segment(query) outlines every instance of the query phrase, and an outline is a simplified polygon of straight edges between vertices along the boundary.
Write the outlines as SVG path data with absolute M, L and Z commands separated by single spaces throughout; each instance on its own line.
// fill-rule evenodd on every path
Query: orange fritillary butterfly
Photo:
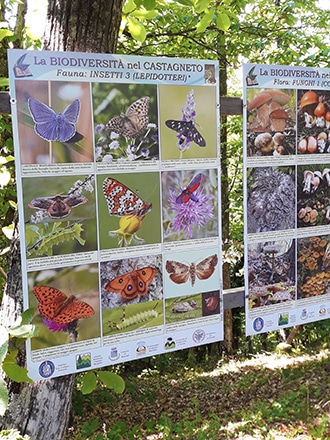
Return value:
M 78 300 L 72 295 L 68 297 L 61 291 L 55 288 L 47 286 L 34 286 L 33 292 L 38 301 L 38 309 L 42 317 L 60 324 L 68 324 L 78 319 L 91 317 L 95 313 L 93 308 L 88 304 L 82 301 Z
M 152 205 L 145 202 L 136 194 L 126 186 L 122 183 L 112 178 L 109 177 L 104 180 L 103 185 L 103 192 L 107 202 L 109 214 L 111 215 L 120 216 L 133 215 L 137 217 L 142 217 L 152 209 Z
M 131 104 L 128 108 L 125 114 L 121 114 L 120 116 L 116 116 L 109 121 L 106 126 L 109 130 L 121 135 L 129 139 L 135 138 L 139 134 L 143 132 L 147 127 L 149 121 L 148 116 L 148 112 L 150 97 L 142 97 L 136 101 Z

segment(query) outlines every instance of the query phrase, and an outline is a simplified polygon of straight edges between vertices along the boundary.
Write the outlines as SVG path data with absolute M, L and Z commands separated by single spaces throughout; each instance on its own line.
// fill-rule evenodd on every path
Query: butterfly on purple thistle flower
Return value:
M 198 202 L 198 198 L 194 195 L 194 191 L 196 191 L 200 185 L 201 181 L 202 174 L 200 173 L 193 178 L 189 184 L 181 193 L 176 199 L 176 203 L 180 204 L 185 203 L 186 203 L 190 200 L 195 201 L 193 202 Z

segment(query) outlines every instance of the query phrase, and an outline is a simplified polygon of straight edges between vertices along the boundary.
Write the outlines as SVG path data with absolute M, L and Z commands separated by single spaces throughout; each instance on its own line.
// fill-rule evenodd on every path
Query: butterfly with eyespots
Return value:
M 148 113 L 150 98 L 148 97 L 142 97 L 130 105 L 125 113 L 123 113 L 119 116 L 112 117 L 106 125 L 106 128 L 111 131 L 123 136 L 128 139 L 133 139 L 143 132 L 147 127 L 149 122 Z
M 109 177 L 104 180 L 103 185 L 103 192 L 107 203 L 109 214 L 120 217 L 128 215 L 134 215 L 139 218 L 143 217 L 147 213 L 152 210 L 152 205 L 145 202 L 135 193 L 122 183 L 115 179 Z
M 148 289 L 150 284 L 156 276 L 157 272 L 156 268 L 147 266 L 149 267 L 142 267 L 144 268 L 134 270 L 130 272 L 119 276 L 111 280 L 105 285 L 105 289 L 111 292 L 119 294 L 126 300 L 130 300 L 135 298 L 139 295 L 144 296 L 148 293 Z
M 218 258 L 217 253 L 204 259 L 199 263 L 197 265 L 194 263 L 187 265 L 180 262 L 170 260 L 166 261 L 166 271 L 170 274 L 169 276 L 172 281 L 177 284 L 181 284 L 186 283 L 189 279 L 193 287 L 196 281 L 196 277 L 200 280 L 205 280 L 211 277 L 214 272 L 216 267 L 218 263 Z
M 191 141 L 195 142 L 198 146 L 202 147 L 206 147 L 206 142 L 202 135 L 199 132 L 195 126 L 194 121 L 172 120 L 166 120 L 164 125 L 180 134 L 178 135 L 179 143 L 182 144 L 184 143 L 187 144 Z

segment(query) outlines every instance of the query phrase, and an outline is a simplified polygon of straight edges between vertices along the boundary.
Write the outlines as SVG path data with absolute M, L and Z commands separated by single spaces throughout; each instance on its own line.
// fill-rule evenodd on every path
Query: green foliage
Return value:
M 28 309 L 18 318 L 15 325 L 8 330 L 4 327 L 0 325 L 0 374 L 0 400 L 0 416 L 4 414 L 8 404 L 8 392 L 6 383 L 3 377 L 3 373 L 11 380 L 18 383 L 23 382 L 27 382 L 32 383 L 32 380 L 28 377 L 26 369 L 17 365 L 16 360 L 18 349 L 27 338 L 37 336 L 37 328 L 33 325 L 30 324 L 34 316 L 34 312 L 32 309 Z
M 94 418 L 93 420 L 83 423 L 82 428 L 82 433 L 84 434 L 85 438 L 87 438 L 92 434 L 95 432 L 98 427 L 99 423 L 97 418 Z
M 122 28 L 125 29 L 126 28 L 133 39 L 141 43 L 145 42 L 146 36 L 146 28 L 143 23 L 144 20 L 151 20 L 156 18 L 158 14 L 157 10 L 153 9 L 156 5 L 156 1 L 141 1 L 127 0 L 125 3 L 122 11 L 123 15 L 123 21 Z
M 14 228 L 14 223 L 17 207 L 14 152 L 11 122 L 11 116 L 6 114 L 1 114 L 0 117 L 0 250 L 0 301 L 2 297 L 2 293 L 6 280 L 7 264 L 7 260 L 10 248 L 10 243 Z M 17 17 L 17 23 L 9 17 L 17 15 L 17 8 L 21 6 L 17 0 L 9 0 L 2 3 L 0 25 L 0 40 L 1 44 L 0 55 L 0 91 L 4 91 L 8 90 L 9 81 L 7 77 L 7 58 L 6 49 L 20 47 L 37 49 L 41 47 L 40 40 L 31 39 L 27 32 L 25 27 L 20 24 Z
M 89 371 L 80 378 L 81 383 L 81 387 L 80 389 L 83 395 L 84 394 L 88 394 L 90 393 L 96 388 L 97 380 L 95 373 L 93 371 Z
M 329 438 L 330 433 L 329 430 L 329 419 L 327 414 L 324 414 L 320 417 L 318 417 L 314 419 L 314 423 L 309 424 L 309 432 L 311 436 L 312 439 L 324 439 Z
M 231 287 L 236 287 L 244 285 L 243 276 L 243 250 L 244 252 L 243 221 L 244 216 L 243 207 L 243 157 L 241 132 L 242 128 L 242 116 L 233 116 L 228 118 L 226 123 L 228 136 L 227 147 L 228 184 L 229 212 L 229 218 L 230 224 L 228 242 L 228 246 L 223 256 L 223 262 L 230 263 L 231 281 Z
M 125 423 L 121 421 L 117 421 L 112 428 L 108 433 L 108 438 L 110 438 L 114 440 L 121 440 L 123 437 L 127 432 L 128 431 L 126 423 Z
M 151 1 L 127 0 L 124 5 L 123 10 L 122 32 L 125 37 L 133 37 L 134 42 L 144 43 L 149 35 L 149 30 L 157 23 L 159 27 L 159 19 L 165 15 L 168 10 L 173 8 L 173 13 L 182 14 L 183 10 L 187 14 L 186 19 L 190 16 L 194 15 L 194 28 L 197 33 L 202 34 L 210 25 L 214 24 L 220 31 L 225 32 L 230 28 L 231 22 L 230 16 L 227 12 L 228 6 L 224 7 L 222 4 L 218 5 L 210 0 L 181 0 L 169 3 L 161 0 L 155 1 Z M 175 27 L 175 22 L 179 21 L 177 14 L 176 19 L 173 23 Z
M 230 23 L 231 25 L 230 19 L 226 13 L 220 13 L 217 15 L 216 22 L 217 26 L 221 31 L 226 32 L 230 27 Z
M 110 371 L 101 370 L 95 369 L 95 370 L 80 374 L 78 377 L 78 390 L 80 390 L 82 394 L 89 394 L 95 390 L 98 384 L 102 387 L 102 386 L 112 390 L 116 393 L 120 394 L 124 392 L 125 387 L 125 383 L 121 376 L 117 374 Z
M 152 7 L 157 14 L 145 16 L 142 14 L 136 15 L 140 24 L 145 27 L 145 40 L 132 40 L 131 35 L 123 25 L 118 47 L 120 52 L 144 55 L 157 55 L 217 59 L 228 69 L 232 66 L 236 66 L 246 57 L 250 62 L 259 63 L 311 65 L 328 66 L 329 36 L 327 32 L 328 12 L 317 7 L 315 0 L 301 0 L 294 2 L 271 2 L 263 0 L 239 0 L 218 2 L 210 0 L 183 0 L 169 3 L 161 0 L 152 2 Z M 125 4 L 123 18 L 125 24 L 130 16 L 140 10 L 147 10 L 147 2 L 128 0 Z
M 110 371 L 102 371 L 102 370 L 97 372 L 97 376 L 101 383 L 109 389 L 113 389 L 115 393 L 122 394 L 125 388 L 125 383 L 123 379 L 118 375 Z
M 5 283 L 7 267 L 7 256 L 9 252 L 9 248 L 13 230 L 13 222 L 16 210 L 16 202 L 15 167 L 13 145 L 11 134 L 10 116 L 6 115 L 0 115 L 0 199 L 0 247 L 1 251 L 0 256 L 0 288 L 2 292 Z
M 146 389 L 139 387 L 135 382 L 131 381 L 126 381 L 126 391 L 133 397 L 135 401 L 140 402 L 155 402 L 157 394 L 156 395 L 156 390 L 150 388 Z
M 140 20 L 133 18 L 135 17 L 132 17 L 128 18 L 128 28 L 130 33 L 134 39 L 142 43 L 143 43 L 146 37 L 146 30 L 144 26 L 138 21 Z

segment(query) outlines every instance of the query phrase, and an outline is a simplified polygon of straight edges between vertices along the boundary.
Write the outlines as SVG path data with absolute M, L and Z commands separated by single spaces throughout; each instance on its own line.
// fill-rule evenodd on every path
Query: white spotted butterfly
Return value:
M 109 177 L 104 180 L 103 185 L 103 192 L 107 202 L 108 210 L 110 215 L 119 216 L 119 217 L 127 215 L 134 215 L 137 217 L 142 217 L 152 209 L 152 205 L 145 202 L 136 194 L 125 185 L 117 180 Z
M 166 120 L 165 123 L 167 127 L 179 133 L 178 137 L 180 143 L 186 142 L 186 144 L 191 141 L 195 142 L 198 146 L 202 147 L 206 147 L 206 141 L 196 128 L 193 121 L 173 120 Z
M 125 114 L 122 114 L 111 119 L 109 121 L 106 125 L 106 128 L 129 139 L 134 138 L 141 133 L 146 129 L 149 122 L 148 116 L 148 112 L 150 97 L 142 97 L 136 101 L 131 104 L 128 108 Z
M 170 274 L 169 276 L 172 281 L 177 284 L 181 284 L 187 282 L 190 278 L 191 285 L 194 286 L 196 279 L 196 275 L 198 279 L 203 280 L 210 278 L 214 272 L 216 267 L 218 263 L 218 258 L 217 254 L 215 254 L 206 258 L 196 265 L 192 262 L 189 266 L 180 262 L 170 260 L 166 261 L 166 271 Z

